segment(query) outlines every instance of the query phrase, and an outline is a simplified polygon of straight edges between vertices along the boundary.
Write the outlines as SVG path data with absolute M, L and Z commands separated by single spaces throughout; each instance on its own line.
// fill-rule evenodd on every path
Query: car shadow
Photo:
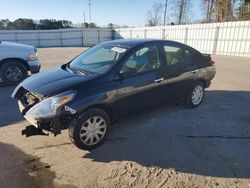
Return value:
M 0 166 L 1 164 L 0 172 L 1 176 L 0 177 L 1 187 L 39 187 L 54 188 L 52 187 L 62 188 L 66 187 L 71 188 L 77 187 L 69 184 L 57 184 L 54 180 L 56 176 L 55 172 L 51 170 L 51 165 L 41 162 L 39 158 L 25 153 L 21 150 L 12 145 L 0 142 L 0 151 L 1 159 Z
M 113 128 L 108 138 L 104 144 L 84 155 L 83 158 L 88 158 L 98 162 L 127 161 L 133 161 L 143 166 L 148 167 L 157 166 L 161 168 L 173 168 L 180 172 L 209 176 L 218 177 L 250 178 L 250 92 L 246 91 L 207 91 L 205 100 L 202 105 L 195 109 L 187 109 L 181 105 L 172 105 L 136 118 L 120 123 Z
M 10 125 L 19 121 L 23 120 L 23 118 L 20 113 L 18 108 L 17 101 L 13 100 L 11 97 L 11 95 L 14 90 L 16 86 L 10 86 L 6 84 L 2 83 L 0 83 L 0 127 Z

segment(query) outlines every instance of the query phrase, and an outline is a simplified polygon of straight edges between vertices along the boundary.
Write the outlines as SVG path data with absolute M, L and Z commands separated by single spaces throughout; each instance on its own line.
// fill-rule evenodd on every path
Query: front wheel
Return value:
M 0 76 L 3 82 L 5 82 L 7 84 L 17 84 L 23 80 L 28 76 L 28 72 L 25 66 L 20 62 L 12 61 L 10 61 L 3 64 L 0 70 Z
M 201 82 L 196 82 L 194 85 L 193 89 L 192 90 L 187 99 L 187 103 L 186 101 L 188 107 L 191 108 L 195 108 L 199 106 L 202 102 L 204 97 L 204 84 Z
M 88 150 L 93 149 L 102 144 L 106 137 L 109 130 L 110 124 L 110 119 L 108 115 L 105 111 L 102 110 L 97 108 L 92 108 L 94 109 L 90 109 L 83 113 L 81 117 L 76 121 L 75 125 L 69 127 L 69 136 L 74 144 L 75 145 L 79 148 L 84 150 Z

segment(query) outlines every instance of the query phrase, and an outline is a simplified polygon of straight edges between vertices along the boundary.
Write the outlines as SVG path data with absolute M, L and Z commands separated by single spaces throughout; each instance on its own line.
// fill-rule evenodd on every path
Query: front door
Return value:
M 134 52 L 125 62 L 121 69 L 120 74 L 122 74 L 124 78 L 118 82 L 118 99 L 117 103 L 118 113 L 118 117 L 122 119 L 128 116 L 148 110 L 153 107 L 162 103 L 163 102 L 164 92 L 162 85 L 164 84 L 165 78 L 161 77 L 161 62 L 159 56 L 159 50 L 157 46 L 152 45 L 143 47 Z

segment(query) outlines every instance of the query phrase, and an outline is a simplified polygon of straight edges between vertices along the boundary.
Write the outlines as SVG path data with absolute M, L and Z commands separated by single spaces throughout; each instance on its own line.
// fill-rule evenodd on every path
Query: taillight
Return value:
M 215 62 L 211 60 L 208 62 L 212 65 L 216 63 Z

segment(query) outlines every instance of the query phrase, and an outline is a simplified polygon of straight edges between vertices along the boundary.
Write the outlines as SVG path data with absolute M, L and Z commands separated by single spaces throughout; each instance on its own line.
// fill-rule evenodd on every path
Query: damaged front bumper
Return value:
M 29 91 L 22 87 L 18 86 L 18 88 L 13 92 L 12 97 L 18 99 L 18 103 L 19 109 L 22 114 L 27 121 L 39 130 L 42 135 L 44 135 L 43 130 L 49 131 L 53 133 L 55 136 L 61 133 L 61 130 L 68 128 L 69 124 L 73 121 L 74 117 L 74 116 L 77 112 L 73 109 L 68 106 L 64 105 L 59 106 L 54 113 L 45 112 L 44 109 L 50 109 L 51 111 L 50 107 L 46 106 L 44 108 L 44 105 L 51 105 L 50 102 L 55 102 L 54 98 L 55 98 L 59 95 L 55 96 L 52 101 L 51 97 L 47 98 L 43 96 L 36 93 L 33 93 Z M 31 135 L 32 133 L 26 129 L 26 130 L 21 133 L 28 135 Z M 34 131 L 34 135 L 37 135 L 38 131 Z M 31 130 L 36 130 L 34 129 L 28 129 Z M 62 96 L 66 96 L 68 95 L 64 95 Z
M 26 120 L 34 126 L 38 128 L 39 126 L 38 121 L 33 117 L 27 114 L 28 115 L 24 114 L 26 115 L 23 115 Z M 22 113 L 25 108 L 21 101 L 19 100 L 18 99 L 18 104 L 20 112 Z
M 52 132 L 55 136 L 61 133 L 61 130 L 65 128 L 61 125 L 59 120 L 60 118 L 60 116 L 59 115 L 53 116 L 49 118 L 42 118 L 36 117 L 29 115 L 29 111 L 25 112 L 25 108 L 21 101 L 19 99 L 18 102 L 19 109 L 23 116 L 29 123 L 35 127 L 40 130 L 44 130 Z

